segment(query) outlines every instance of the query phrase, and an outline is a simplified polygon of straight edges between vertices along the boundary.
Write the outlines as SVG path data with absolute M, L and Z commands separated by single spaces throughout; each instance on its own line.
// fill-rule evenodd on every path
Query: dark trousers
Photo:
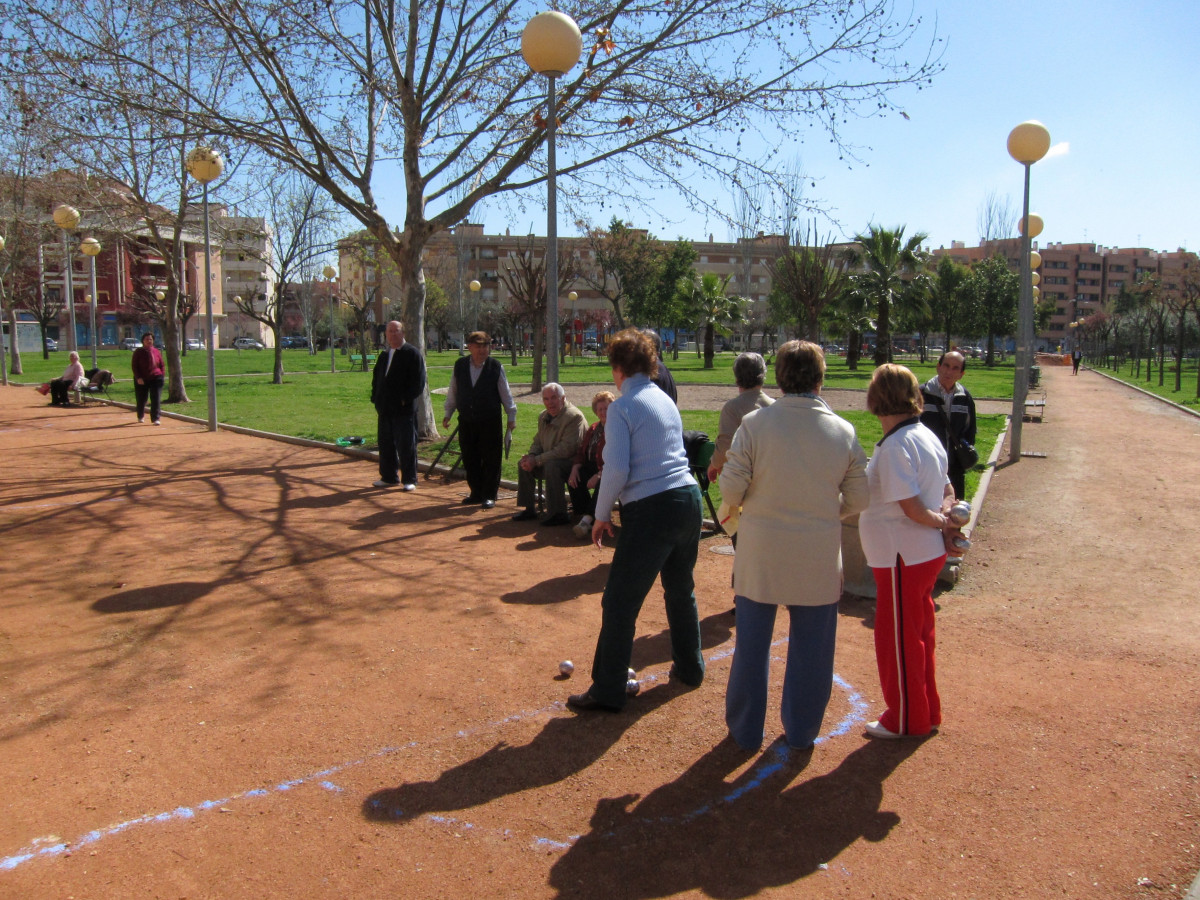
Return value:
M 462 461 L 471 495 L 481 501 L 496 500 L 500 481 L 504 423 L 501 415 L 486 421 L 467 421 L 459 417 L 458 436 L 462 457 Z
M 571 500 L 571 504 L 576 515 L 594 515 L 595 497 L 599 489 L 599 485 L 594 492 L 588 489 L 587 481 L 599 471 L 592 461 L 585 461 L 581 466 L 579 476 L 579 485 L 575 487 L 568 484 L 568 489 Z
M 60 378 L 50 381 L 50 389 L 51 403 L 54 405 L 69 405 L 69 390 L 73 383 Z
M 381 480 L 394 483 L 415 484 L 417 479 L 417 457 L 416 450 L 417 436 L 415 415 L 411 412 L 405 414 L 378 412 L 378 436 L 379 472 Z
M 151 421 L 158 421 L 160 417 L 161 395 L 163 384 L 162 379 L 152 379 L 143 384 L 139 384 L 135 381 L 134 387 L 137 416 L 140 421 L 144 418 L 146 403 L 149 398 L 151 413 Z
M 954 490 L 956 499 L 961 500 L 965 500 L 965 473 L 957 464 L 951 451 L 951 460 L 948 467 L 948 477 Z
M 637 618 L 643 603 L 657 578 L 661 575 L 671 643 L 673 668 L 677 678 L 690 685 L 700 685 L 705 671 L 693 577 L 701 528 L 701 498 L 697 485 L 662 492 L 641 500 L 622 504 L 620 529 L 609 576 L 602 599 L 602 625 L 593 662 L 591 694 L 600 703 L 619 708 L 625 704 L 627 679 Z

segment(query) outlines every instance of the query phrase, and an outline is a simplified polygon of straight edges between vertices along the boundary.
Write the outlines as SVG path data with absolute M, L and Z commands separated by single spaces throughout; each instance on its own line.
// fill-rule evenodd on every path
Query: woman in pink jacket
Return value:
M 132 366 L 138 422 L 144 423 L 145 408 L 148 397 L 151 405 L 151 423 L 156 426 L 160 424 L 161 393 L 165 375 L 165 368 L 161 352 L 154 346 L 153 334 L 148 333 L 141 335 L 142 346 L 132 353 Z

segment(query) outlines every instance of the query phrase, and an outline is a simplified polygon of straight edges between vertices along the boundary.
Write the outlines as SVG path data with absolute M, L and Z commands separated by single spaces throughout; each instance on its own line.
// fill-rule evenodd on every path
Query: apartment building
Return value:
M 239 296 L 252 304 L 254 310 L 262 313 L 268 298 L 273 297 L 276 289 L 272 234 L 263 217 L 228 215 L 225 209 L 213 206 L 210 210 L 210 228 L 214 241 L 220 248 L 223 277 L 214 280 L 214 288 L 219 287 L 223 298 L 222 307 L 225 314 L 218 323 L 219 347 L 229 347 L 238 337 L 251 337 L 270 347 L 274 346 L 274 334 L 267 325 L 241 311 L 233 298 Z
M 1190 267 L 1193 272 L 1200 264 L 1197 254 L 1182 249 L 1166 252 L 1142 248 L 1119 248 L 1087 243 L 1065 244 L 1061 242 L 1040 243 L 1035 240 L 1032 244 L 1042 258 L 1039 271 L 1042 298 L 1056 303 L 1049 327 L 1037 336 L 1048 345 L 1064 344 L 1068 341 L 1071 324 L 1111 305 L 1123 288 L 1131 289 L 1148 274 L 1158 276 L 1163 294 L 1177 296 L 1182 286 L 1183 273 Z M 950 247 L 932 251 L 935 258 L 947 255 L 956 262 L 966 265 L 997 255 L 1003 256 L 1014 270 L 1019 269 L 1020 239 L 1015 238 L 988 242 L 969 248 L 963 242 L 953 241 Z

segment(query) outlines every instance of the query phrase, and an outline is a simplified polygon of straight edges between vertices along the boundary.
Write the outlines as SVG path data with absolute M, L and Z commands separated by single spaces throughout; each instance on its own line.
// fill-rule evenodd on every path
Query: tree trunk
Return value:
M 415 345 L 423 357 L 426 351 L 424 332 L 425 281 L 421 260 L 424 240 L 417 238 L 408 231 L 397 233 L 390 232 L 385 221 L 381 221 L 371 228 L 372 233 L 389 252 L 398 269 L 403 300 L 402 320 L 405 327 L 406 339 Z M 417 418 L 418 440 L 436 440 L 439 436 L 428 383 L 422 396 L 417 402 Z
M 714 369 L 714 336 L 715 328 L 714 324 L 710 322 L 705 326 L 704 349 L 704 362 L 703 369 Z
M 857 371 L 860 357 L 862 337 L 858 330 L 851 330 L 847 338 L 847 366 L 850 371 Z
M 1181 310 L 1178 321 L 1175 351 L 1175 356 L 1176 368 L 1174 389 L 1177 393 L 1181 391 L 1181 383 L 1183 364 L 1183 343 L 1185 335 L 1186 310 Z
M 23 371 L 17 337 L 17 322 L 15 306 L 10 305 L 9 314 L 9 319 L 10 329 L 9 333 L 10 341 L 10 374 L 15 375 L 22 375 Z
M 877 311 L 876 336 L 876 345 L 873 357 L 876 367 L 890 361 L 891 342 L 889 317 L 891 296 L 889 291 L 879 299 Z
M 283 384 L 282 348 L 280 332 L 282 332 L 278 318 L 273 324 L 272 331 L 274 338 L 274 353 L 273 384 Z
M 190 403 L 184 388 L 180 351 L 181 342 L 179 338 L 178 321 L 174 301 L 168 301 L 167 314 L 160 324 L 162 328 L 168 380 L 168 395 L 163 402 L 170 403 Z

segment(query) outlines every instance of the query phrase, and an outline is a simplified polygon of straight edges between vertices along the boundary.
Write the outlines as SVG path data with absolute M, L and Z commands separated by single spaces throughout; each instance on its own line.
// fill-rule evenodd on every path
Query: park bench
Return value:
M 1031 392 L 1026 398 L 1024 405 L 1024 418 L 1032 421 L 1036 419 L 1039 422 L 1043 421 L 1047 400 L 1047 395 L 1045 390 Z
M 360 354 L 351 354 L 350 359 L 353 366 L 358 367 L 362 367 L 364 357 Z M 376 354 L 368 354 L 366 357 L 366 365 L 369 366 L 373 365 L 377 357 Z

